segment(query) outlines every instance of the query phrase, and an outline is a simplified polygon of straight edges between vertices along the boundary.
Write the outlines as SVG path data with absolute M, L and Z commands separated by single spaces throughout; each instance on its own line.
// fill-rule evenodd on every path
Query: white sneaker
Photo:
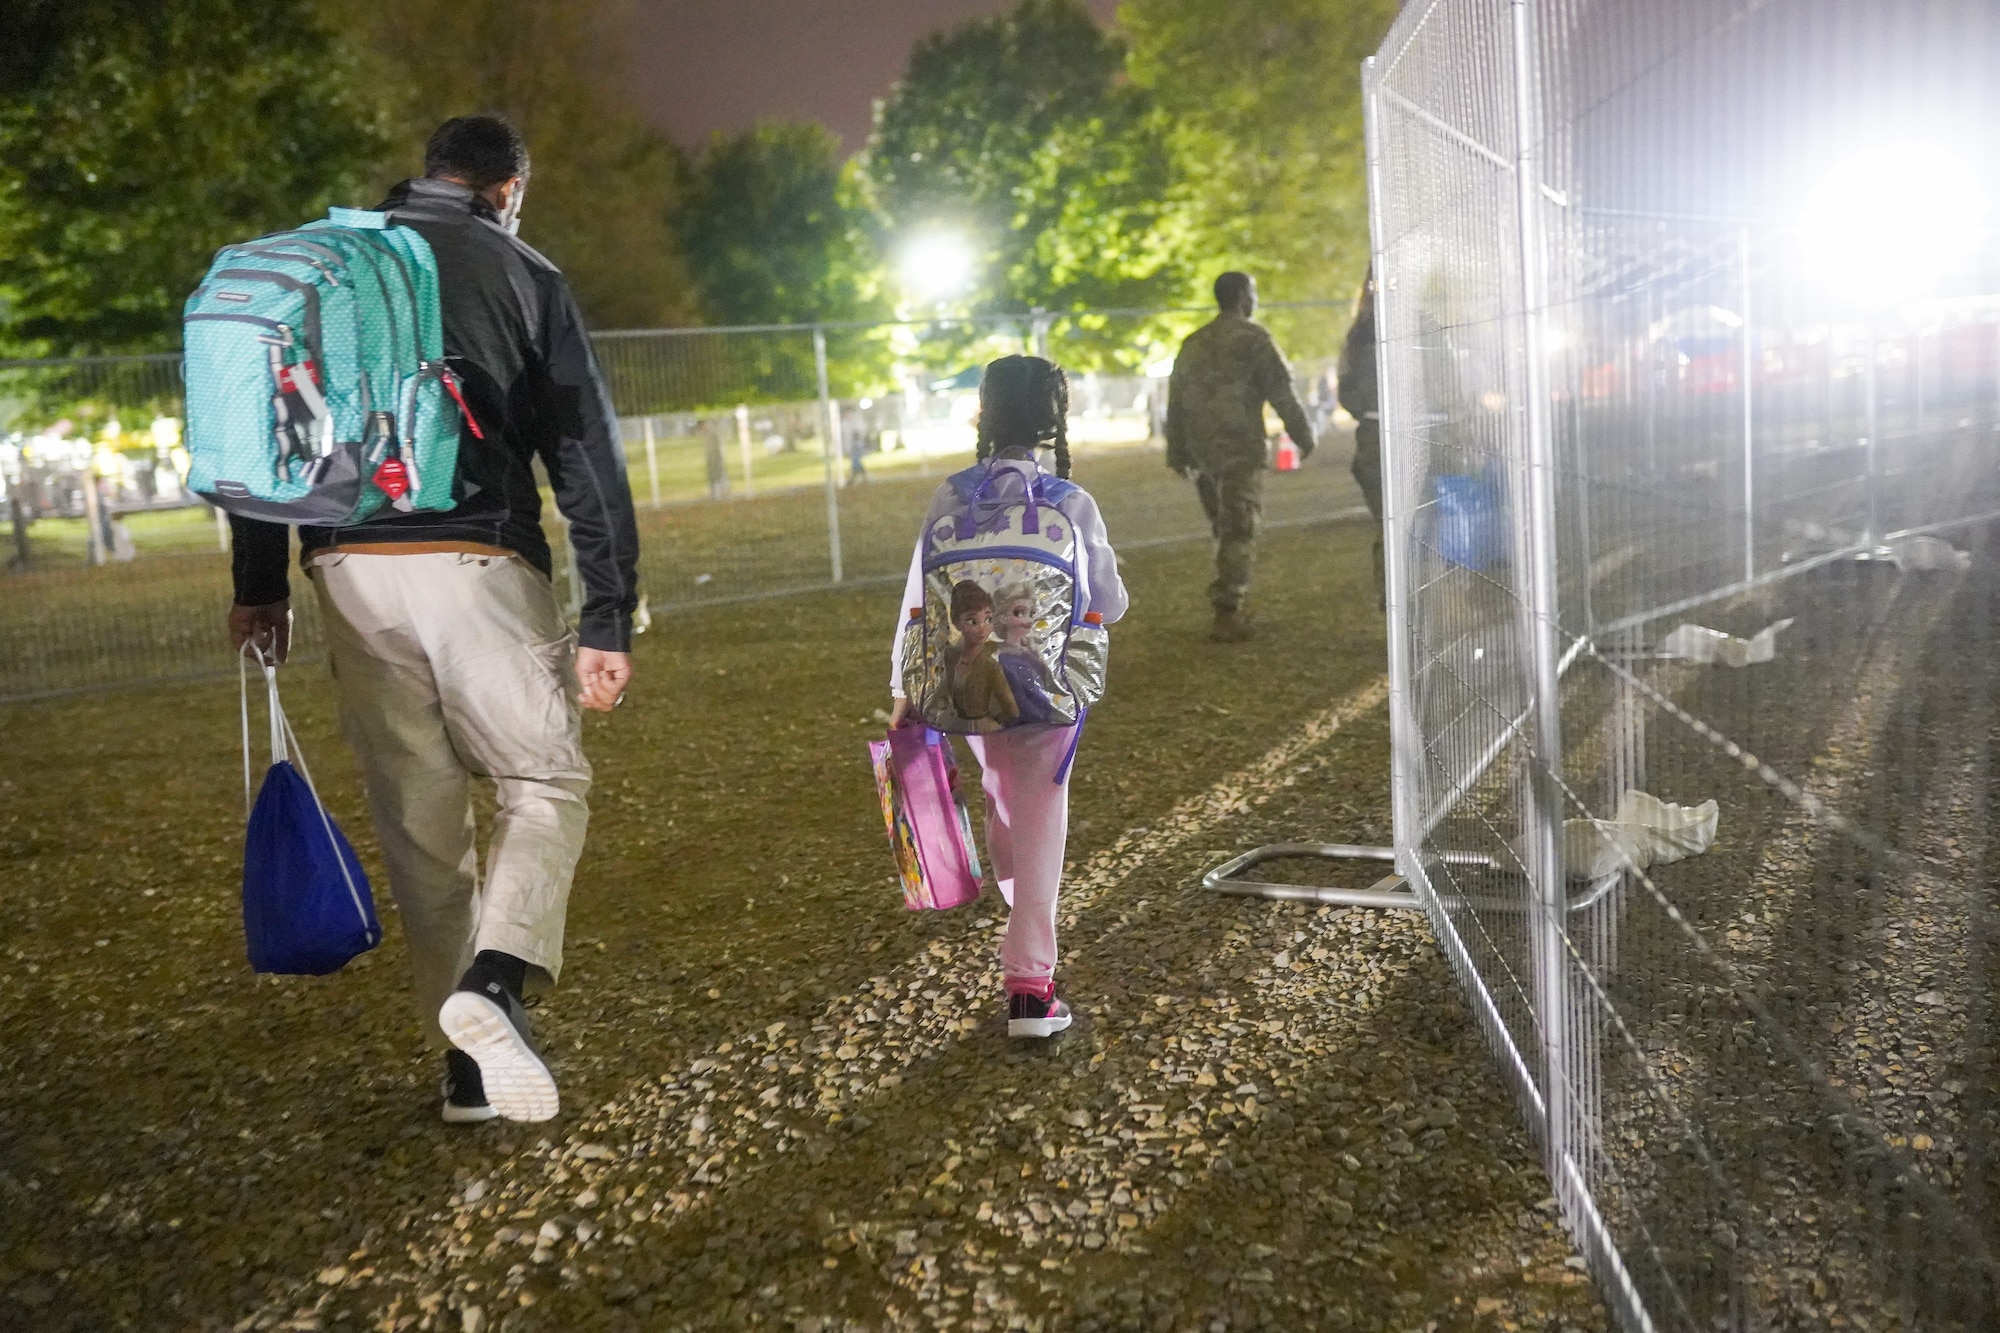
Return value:
M 559 1111 L 559 1095 L 553 1075 L 535 1050 L 525 1014 L 518 999 L 495 981 L 478 990 L 463 989 L 452 992 L 440 1008 L 439 1023 L 453 1045 L 476 1061 L 488 1102 L 499 1116 L 515 1121 L 538 1122 L 552 1119 Z

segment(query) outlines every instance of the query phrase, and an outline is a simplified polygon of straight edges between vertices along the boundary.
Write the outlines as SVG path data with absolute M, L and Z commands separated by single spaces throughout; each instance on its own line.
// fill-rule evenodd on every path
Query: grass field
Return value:
M 148 527 L 138 560 L 92 568 L 82 563 L 80 526 L 75 557 L 24 573 L 0 574 L 0 701 L 232 671 L 233 665 L 217 628 L 229 598 L 228 559 L 214 549 L 213 525 L 205 510 L 133 516 Z M 721 502 L 693 501 L 639 509 L 642 590 L 652 608 L 664 611 L 825 586 L 833 577 L 824 488 L 805 487 Z M 1080 453 L 1077 476 L 1099 495 L 1115 538 L 1123 544 L 1198 539 L 1206 527 L 1189 485 L 1165 470 L 1158 449 L 1125 447 Z M 929 493 L 944 473 L 970 463 L 970 456 L 930 458 L 919 475 L 855 484 L 837 494 L 844 575 L 847 580 L 894 579 L 906 569 L 910 541 Z M 1268 517 L 1279 524 L 1321 518 L 1355 503 L 1342 458 L 1333 452 L 1269 487 Z M 309 596 L 294 598 L 301 653 L 317 653 L 316 611 Z M 54 528 L 63 542 L 61 523 L 42 522 L 33 531 Z
M 17 706 L 0 713 L 0 906 L 10 922 L 0 1007 L 0 1325 L 53 1330 L 156 1329 L 1150 1328 L 1597 1329 L 1604 1319 L 1546 1210 L 1540 1169 L 1420 919 L 1209 897 L 1193 887 L 1205 865 L 1276 836 L 1379 843 L 1389 838 L 1381 655 L 1365 523 L 1334 521 L 1273 531 L 1259 572 L 1260 641 L 1236 648 L 1205 643 L 1206 544 L 1135 546 L 1124 558 L 1135 609 L 1115 631 L 1111 695 L 1091 720 L 1076 768 L 1062 975 L 1079 1027 L 1036 1050 L 1005 1042 L 994 972 L 998 903 L 924 916 L 902 910 L 865 763 L 895 595 L 879 585 L 663 615 L 638 645 L 633 705 L 586 726 L 597 775 L 591 841 L 576 884 L 564 982 L 536 1010 L 567 1109 L 552 1125 L 452 1130 L 436 1122 L 436 1066 L 417 1038 L 384 885 L 385 947 L 329 979 L 258 979 L 244 966 L 236 897 L 240 778 L 233 688 L 213 681 Z M 288 670 L 288 703 L 323 789 L 372 870 L 379 865 L 318 665 Z

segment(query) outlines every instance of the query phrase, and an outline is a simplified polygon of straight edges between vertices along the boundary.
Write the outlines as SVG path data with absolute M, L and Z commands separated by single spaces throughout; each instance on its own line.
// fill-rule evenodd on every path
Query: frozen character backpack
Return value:
M 951 503 L 921 537 L 924 604 L 909 608 L 902 646 L 903 689 L 917 715 L 937 731 L 983 734 L 1019 725 L 1074 725 L 1103 694 L 1108 666 L 1108 632 L 1080 595 L 1078 563 L 1083 551 L 1060 503 L 1079 488 L 1037 471 L 1018 494 L 1001 479 L 1022 475 L 988 462 L 950 476 Z
M 335 208 L 324 221 L 223 248 L 184 308 L 184 375 L 191 488 L 227 512 L 287 524 L 341 525 L 361 521 L 386 505 L 402 510 L 451 510 L 461 421 L 480 435 L 444 355 L 437 266 L 425 238 L 380 212 Z

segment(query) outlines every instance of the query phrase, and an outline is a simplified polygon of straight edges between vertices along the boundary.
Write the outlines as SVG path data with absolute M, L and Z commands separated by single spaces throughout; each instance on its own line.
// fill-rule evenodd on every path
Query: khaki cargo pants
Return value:
M 553 982 L 560 970 L 567 899 L 585 836 L 591 769 L 583 754 L 573 661 L 575 644 L 548 579 L 521 559 L 456 553 L 370 555 L 347 552 L 320 556 L 311 570 L 330 647 L 344 733 L 359 759 L 392 893 L 411 952 L 418 1017 L 431 1044 L 443 1046 L 437 1011 L 479 949 L 497 949 L 527 960 L 534 983 Z M 475 840 L 472 779 L 492 780 L 497 800 L 483 884 Z
M 1216 542 L 1216 578 L 1207 590 L 1212 604 L 1219 612 L 1240 610 L 1253 572 L 1257 532 L 1262 508 L 1266 469 L 1253 465 L 1212 474 L 1203 471 L 1196 476 L 1197 491 Z

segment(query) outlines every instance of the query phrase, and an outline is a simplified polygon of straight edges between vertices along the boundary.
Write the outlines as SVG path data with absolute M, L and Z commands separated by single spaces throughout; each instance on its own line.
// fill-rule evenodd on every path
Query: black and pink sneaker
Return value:
M 1054 997 L 1052 986 L 1046 997 L 1020 991 L 1010 992 L 1008 999 L 1009 1014 L 1008 1035 L 1012 1038 L 1048 1038 L 1067 1029 L 1073 1021 L 1071 1011 L 1062 1001 Z

